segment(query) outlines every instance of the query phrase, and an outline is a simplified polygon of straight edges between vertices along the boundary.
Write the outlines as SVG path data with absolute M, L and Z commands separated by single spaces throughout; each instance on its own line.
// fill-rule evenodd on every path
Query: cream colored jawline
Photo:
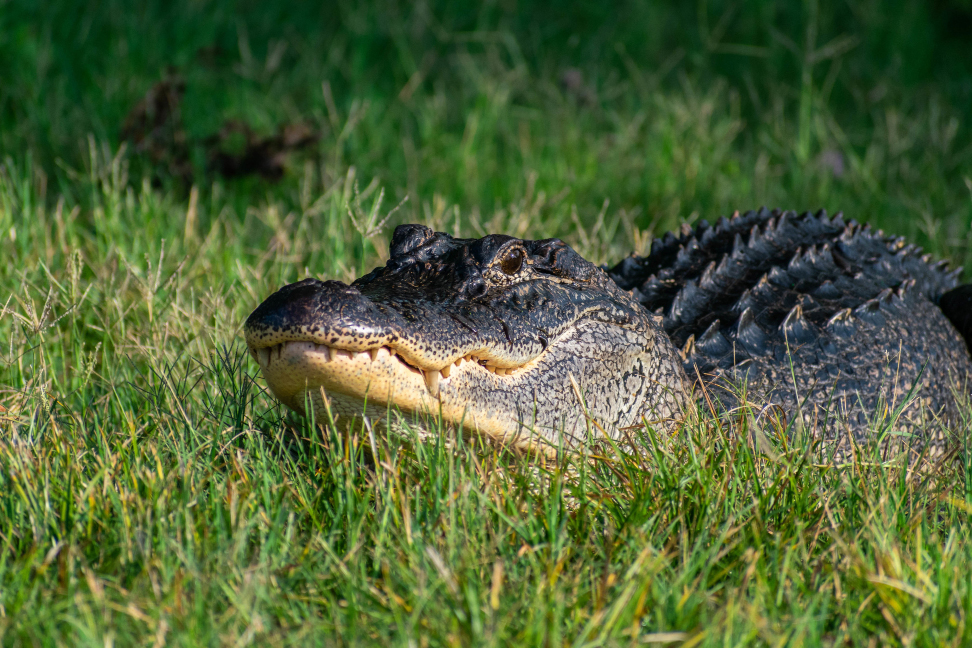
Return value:
M 442 368 L 423 371 L 405 362 L 388 346 L 357 352 L 333 348 L 311 342 L 286 342 L 272 347 L 250 348 L 250 352 L 257 361 L 273 394 L 292 409 L 300 412 L 304 410 L 304 397 L 309 392 L 314 399 L 322 387 L 326 395 L 340 394 L 382 406 L 392 405 L 404 411 L 441 414 L 444 419 L 479 431 L 496 440 L 521 445 L 528 443 L 519 422 L 513 417 L 501 416 L 496 412 L 480 411 L 476 404 L 439 398 L 441 382 L 460 372 L 480 371 L 495 374 L 495 380 L 513 379 L 539 364 L 543 354 L 520 367 L 508 369 L 485 364 L 473 355 L 462 357 Z
M 257 361 L 272 392 L 292 409 L 303 412 L 305 393 L 323 388 L 325 393 L 337 393 L 378 404 L 393 405 L 405 411 L 439 413 L 446 419 L 472 427 L 498 440 L 513 440 L 518 443 L 521 436 L 520 423 L 507 417 L 498 417 L 479 412 L 468 403 L 453 403 L 439 399 L 441 381 L 449 379 L 453 372 L 480 371 L 512 377 L 536 365 L 539 357 L 518 368 L 503 368 L 488 364 L 471 355 L 461 357 L 439 369 L 421 370 L 403 361 L 394 350 L 386 346 L 361 352 L 355 352 L 307 342 L 286 342 L 272 347 L 250 348 L 250 352 Z
M 460 369 L 467 364 L 499 376 L 513 375 L 536 362 L 532 361 L 521 367 L 499 367 L 489 361 L 483 361 L 471 354 L 461 357 L 438 369 L 421 369 L 407 363 L 390 347 L 384 346 L 366 351 L 349 351 L 311 342 L 285 342 L 271 347 L 250 348 L 250 353 L 257 362 L 275 394 L 286 403 L 294 394 L 287 393 L 290 385 L 299 389 L 306 389 L 309 384 L 320 382 L 325 389 L 363 398 L 368 394 L 373 398 L 380 398 L 374 383 L 385 376 L 391 381 L 405 380 L 409 391 L 416 389 L 426 397 L 439 398 L 439 381 L 450 377 L 454 368 Z M 387 394 L 388 400 L 404 407 L 409 406 L 394 399 L 395 394 Z M 425 390 L 419 389 L 416 381 L 420 378 L 425 384 Z M 390 382 L 388 388 L 394 392 L 399 392 L 395 385 Z M 390 390 L 378 389 L 383 395 Z
M 387 357 L 394 358 L 398 355 L 393 348 L 386 346 L 358 352 L 345 350 L 309 342 L 286 342 L 273 346 L 248 350 L 265 372 L 274 362 L 283 362 L 285 351 L 289 358 L 294 350 L 300 354 L 316 356 L 326 364 L 346 362 L 356 363 L 367 359 L 372 363 Z M 453 367 L 460 367 L 466 362 L 474 364 L 491 373 L 498 375 L 513 375 L 524 367 L 500 367 L 488 361 L 483 361 L 471 353 L 437 369 L 421 369 L 410 364 L 398 357 L 398 364 L 410 371 L 423 375 L 429 394 L 437 397 L 439 381 L 450 377 Z

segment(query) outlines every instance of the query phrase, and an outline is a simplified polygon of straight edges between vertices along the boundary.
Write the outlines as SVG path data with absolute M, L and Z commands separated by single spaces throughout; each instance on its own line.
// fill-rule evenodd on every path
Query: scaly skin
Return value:
M 275 396 L 300 413 L 309 401 L 320 418 L 328 405 L 340 424 L 363 414 L 379 422 L 397 410 L 415 422 L 429 413 L 507 444 L 550 451 L 589 434 L 621 439 L 625 428 L 645 422 L 671 427 L 683 418 L 700 395 L 725 410 L 738 406 L 741 396 L 822 438 L 830 456 L 843 460 L 851 451 L 850 436 L 861 442 L 869 431 L 905 431 L 912 436 L 883 435 L 887 449 L 939 453 L 948 447 L 946 428 L 959 420 L 956 393 L 967 393 L 972 366 L 965 340 L 972 294 L 968 286 L 956 288 L 958 272 L 949 273 L 900 240 L 837 218 L 760 210 L 656 240 L 649 258 L 630 257 L 608 272 L 591 265 L 559 240 L 526 241 L 496 234 L 478 240 L 456 239 L 418 225 L 401 226 L 394 232 L 389 263 L 350 284 L 310 279 L 283 287 L 252 312 L 245 325 L 246 340 Z
M 652 316 L 597 268 L 558 240 L 525 241 L 495 234 L 479 240 L 455 239 L 420 226 L 400 226 L 394 233 L 389 264 L 348 285 L 310 279 L 284 287 L 265 301 L 246 321 L 245 336 L 273 393 L 292 409 L 303 413 L 308 396 L 320 419 L 326 398 L 333 413 L 346 421 L 362 414 L 367 400 L 368 416 L 383 420 L 390 405 L 410 415 L 431 413 L 511 445 L 552 450 L 562 444 L 572 445 L 589 431 L 617 436 L 620 428 L 639 424 L 643 417 L 668 424 L 681 417 L 687 402 L 688 387 L 679 357 Z

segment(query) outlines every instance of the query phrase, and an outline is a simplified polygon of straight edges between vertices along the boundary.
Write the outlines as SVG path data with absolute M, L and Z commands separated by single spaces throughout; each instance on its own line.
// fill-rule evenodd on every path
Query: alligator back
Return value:
M 960 270 L 948 271 L 946 262 L 933 263 L 919 248 L 851 220 L 819 214 L 761 210 L 721 219 L 714 227 L 705 222 L 654 242 L 649 257 L 630 256 L 609 271 L 612 278 L 661 318 L 666 332 L 682 353 L 687 373 L 716 401 L 731 409 L 744 398 L 772 412 L 781 411 L 789 421 L 823 439 L 838 461 L 851 453 L 850 434 L 858 441 L 872 433 L 882 436 L 882 447 L 939 453 L 947 446 L 947 429 L 960 421 L 957 393 L 968 394 L 972 365 L 965 341 L 937 304 L 944 294 L 953 302 Z

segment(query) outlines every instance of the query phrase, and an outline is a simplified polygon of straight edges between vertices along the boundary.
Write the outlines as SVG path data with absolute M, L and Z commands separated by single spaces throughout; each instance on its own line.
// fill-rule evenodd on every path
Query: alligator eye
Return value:
M 508 275 L 512 275 L 518 272 L 522 265 L 524 257 L 523 249 L 516 248 L 512 250 L 501 260 L 500 265 L 502 272 Z

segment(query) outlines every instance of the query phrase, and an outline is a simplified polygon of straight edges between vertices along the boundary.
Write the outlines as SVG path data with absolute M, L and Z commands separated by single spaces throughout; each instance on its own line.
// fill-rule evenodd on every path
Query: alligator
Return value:
M 841 462 L 869 438 L 884 452 L 933 457 L 948 451 L 972 385 L 972 284 L 959 286 L 960 269 L 952 270 L 905 240 L 826 212 L 802 213 L 762 209 L 689 226 L 654 241 L 647 256 L 632 255 L 613 267 L 596 267 L 558 239 L 524 240 L 496 233 L 479 239 L 456 238 L 420 225 L 401 225 L 393 231 L 388 262 L 350 284 L 309 278 L 280 288 L 255 309 L 244 324 L 245 340 L 273 395 L 294 411 L 346 423 L 361 418 L 380 423 L 423 425 L 430 415 L 513 447 L 551 452 L 576 446 L 588 438 L 626 442 L 642 425 L 671 430 L 704 408 L 723 413 L 751 411 L 818 441 L 831 459 Z

